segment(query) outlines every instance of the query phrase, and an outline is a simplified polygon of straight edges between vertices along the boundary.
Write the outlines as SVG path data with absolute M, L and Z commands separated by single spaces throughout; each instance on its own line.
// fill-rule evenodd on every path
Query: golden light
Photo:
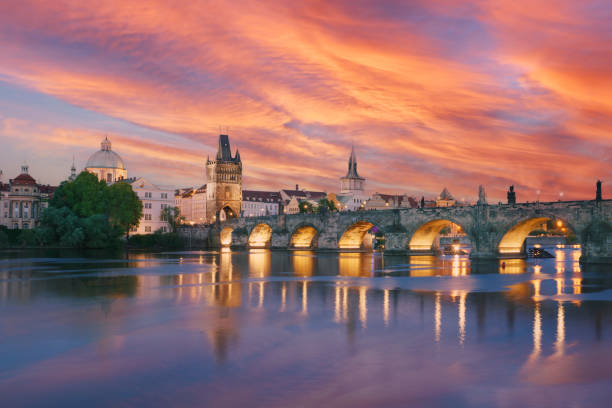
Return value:
M 263 248 L 267 246 L 270 242 L 272 234 L 272 228 L 266 224 L 261 223 L 255 226 L 251 232 L 249 236 L 248 241 L 249 247 L 254 248 Z
M 556 224 L 557 226 L 557 227 L 561 228 L 563 226 L 563 222 L 561 220 L 557 220 Z
M 228 247 L 231 245 L 232 241 L 232 235 L 233 229 L 229 227 L 226 227 L 221 231 L 220 236 L 220 242 L 223 248 L 224 247 Z

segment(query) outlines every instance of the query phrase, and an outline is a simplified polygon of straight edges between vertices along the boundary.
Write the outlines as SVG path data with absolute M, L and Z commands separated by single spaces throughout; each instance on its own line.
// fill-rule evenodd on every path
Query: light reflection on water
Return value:
M 261 249 L 239 252 L 130 253 L 88 258 L 78 254 L 11 254 L 0 261 L 0 393 L 8 405 L 87 405 L 262 406 L 406 406 L 406 401 L 418 401 L 420 406 L 604 406 L 612 377 L 611 322 L 612 281 L 609 267 L 581 267 L 575 249 L 557 249 L 556 259 L 512 259 L 472 264 L 466 256 L 388 256 L 377 253 L 315 253 L 310 251 L 278 252 Z

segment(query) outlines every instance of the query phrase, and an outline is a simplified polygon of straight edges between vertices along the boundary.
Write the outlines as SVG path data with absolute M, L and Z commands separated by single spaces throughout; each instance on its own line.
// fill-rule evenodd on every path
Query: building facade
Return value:
M 121 157 L 111 149 L 111 142 L 106 136 L 101 145 L 101 150 L 97 151 L 88 159 L 85 170 L 97 176 L 99 180 L 103 180 L 110 184 L 119 181 L 127 179 L 127 170 Z
M 456 205 L 456 201 L 455 199 L 451 194 L 445 186 L 442 191 L 436 200 L 436 207 L 447 207 Z
M 31 229 L 36 226 L 42 210 L 48 206 L 48 202 L 55 188 L 47 185 L 39 185 L 33 177 L 29 175 L 29 169 L 27 165 L 21 167 L 21 173 L 14 179 L 9 180 L 9 184 L 0 183 L 0 192 L 1 224 L 10 229 Z
M 168 222 L 162 219 L 161 212 L 165 208 L 174 206 L 174 190 L 166 188 L 159 187 L 141 177 L 136 179 L 128 180 L 134 192 L 136 193 L 143 204 L 143 215 L 137 227 L 131 230 L 132 233 L 141 234 L 148 234 L 153 233 L 159 230 L 163 232 L 169 232 L 168 227 Z
M 206 190 L 206 221 L 209 223 L 214 222 L 218 217 L 222 220 L 229 218 L 237 218 L 241 212 L 242 200 L 242 163 L 238 149 L 233 157 L 228 136 L 221 134 L 219 138 L 218 150 L 215 159 L 211 160 L 208 157 L 206 165 L 206 177 L 207 181 Z
M 378 192 L 373 194 L 371 198 L 366 201 L 365 208 L 367 210 L 378 210 L 402 208 L 418 208 L 418 203 L 414 198 L 407 195 L 406 194 L 400 195 L 383 194 Z
M 242 195 L 242 208 L 241 215 L 244 217 L 248 217 L 270 215 L 275 215 L 279 214 L 281 202 L 281 196 L 279 192 L 265 191 L 243 190 Z
M 206 194 L 207 186 L 204 185 L 198 188 L 188 188 L 177 190 L 175 193 L 175 206 L 178 208 L 184 223 L 192 224 L 203 224 L 207 223 L 206 214 L 206 209 L 207 199 Z

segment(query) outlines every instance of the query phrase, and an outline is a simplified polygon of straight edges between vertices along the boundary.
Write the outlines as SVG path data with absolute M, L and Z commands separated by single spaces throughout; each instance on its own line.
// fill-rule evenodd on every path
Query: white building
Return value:
M 357 161 L 354 149 L 352 147 L 348 163 L 348 170 L 346 176 L 341 178 L 341 191 L 335 197 L 340 206 L 339 210 L 345 211 L 354 211 L 360 209 L 369 198 L 365 191 L 365 178 L 359 176 L 357 172 Z
M 127 171 L 123 161 L 117 153 L 111 150 L 111 143 L 106 137 L 101 144 L 101 150 L 97 151 L 88 159 L 85 170 L 97 176 L 99 180 L 103 180 L 110 184 L 118 181 L 127 179 Z
M 174 195 L 174 205 L 178 208 L 184 223 L 193 225 L 196 224 L 206 224 L 207 195 L 206 197 L 207 185 L 203 185 L 198 188 L 186 188 L 177 190 Z
M 161 212 L 165 207 L 174 207 L 174 189 L 158 187 L 144 178 L 140 178 L 129 180 L 133 190 L 136 193 L 143 204 L 143 215 L 137 228 L 133 228 L 130 232 L 138 234 L 149 234 L 159 230 L 163 232 L 168 232 L 169 230 L 167 221 L 161 219 Z
M 280 204 L 282 200 L 279 192 L 268 191 L 264 191 L 242 190 L 242 199 L 241 212 L 243 217 L 247 217 L 271 215 L 278 215 Z

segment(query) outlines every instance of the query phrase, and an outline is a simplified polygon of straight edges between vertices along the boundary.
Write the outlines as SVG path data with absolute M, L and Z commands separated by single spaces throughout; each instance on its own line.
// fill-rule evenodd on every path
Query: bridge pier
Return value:
M 597 217 L 597 219 L 582 232 L 582 254 L 580 260 L 581 263 L 591 263 L 595 264 L 600 263 L 612 264 L 612 224 L 606 219 L 602 217 Z

